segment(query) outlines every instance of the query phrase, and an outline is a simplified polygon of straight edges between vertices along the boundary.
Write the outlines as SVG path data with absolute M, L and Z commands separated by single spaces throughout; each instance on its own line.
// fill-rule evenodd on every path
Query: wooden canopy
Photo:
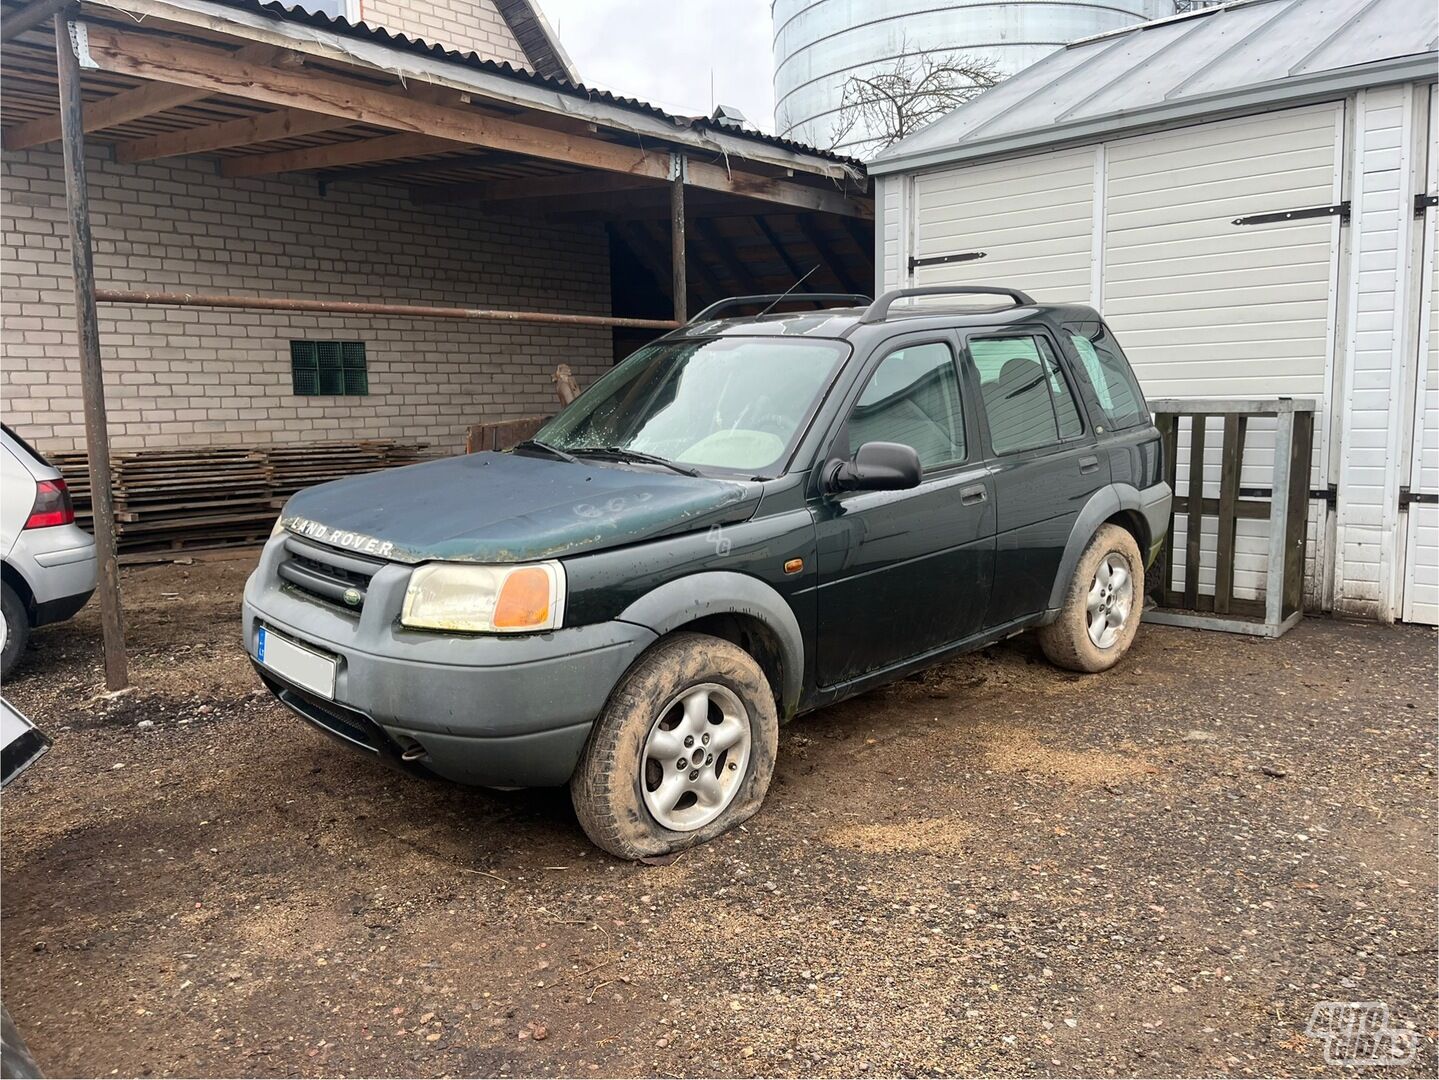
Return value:
M 684 310 L 726 294 L 786 288 L 812 268 L 808 289 L 868 289 L 873 276 L 872 204 L 862 168 L 853 162 L 751 133 L 737 132 L 538 76 L 299 12 L 279 14 L 276 5 L 170 0 L 107 0 L 77 4 L 69 17 L 82 72 L 85 132 L 112 145 L 115 161 L 128 163 L 199 154 L 214 155 L 221 176 L 237 178 L 307 173 L 325 190 L 337 185 L 382 184 L 403 187 L 417 206 L 466 205 L 511 215 L 606 221 L 613 239 L 672 301 L 671 181 L 678 167 L 683 176 L 688 270 Z M 52 23 L 46 17 L 63 6 L 53 0 L 34 0 L 28 5 L 4 3 L 2 146 L 13 151 L 55 142 L 60 136 Z

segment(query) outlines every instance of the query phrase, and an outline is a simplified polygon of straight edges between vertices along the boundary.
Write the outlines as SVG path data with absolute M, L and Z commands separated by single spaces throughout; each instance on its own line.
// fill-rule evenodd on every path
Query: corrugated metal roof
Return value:
M 577 98 L 600 101 L 667 121 L 679 128 L 703 132 L 707 130 L 742 138 L 845 165 L 863 175 L 863 162 L 764 132 L 713 123 L 708 117 L 679 116 L 637 99 L 617 96 L 607 91 L 517 68 L 507 63 L 486 59 L 473 52 L 465 53 L 362 22 L 352 23 L 342 17 L 334 17 L 263 0 L 209 0 L 215 4 L 285 22 L 300 23 L 341 35 L 444 60 L 539 86 Z
M 871 174 L 999 155 L 1038 146 L 1092 139 L 1125 129 L 1251 105 L 1297 101 L 1360 86 L 1436 76 L 1439 71 L 1439 10 L 1433 0 L 1240 0 L 1074 42 L 887 150 L 868 166 Z

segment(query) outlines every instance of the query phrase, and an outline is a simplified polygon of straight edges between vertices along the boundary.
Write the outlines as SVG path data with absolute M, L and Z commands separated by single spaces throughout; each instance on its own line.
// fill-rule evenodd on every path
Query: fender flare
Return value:
M 1066 589 L 1083 553 L 1102 524 L 1116 513 L 1132 510 L 1144 515 L 1144 502 L 1138 489 L 1127 483 L 1110 484 L 1095 492 L 1081 510 L 1068 538 L 1051 593 L 1044 622 L 1052 622 L 1061 607 Z
M 702 617 L 723 614 L 745 615 L 758 619 L 773 633 L 781 651 L 781 693 L 782 715 L 790 715 L 797 709 L 802 690 L 804 666 L 804 643 L 798 622 L 790 606 L 772 586 L 749 575 L 727 571 L 705 571 L 673 580 L 657 587 L 629 605 L 617 618 L 622 621 L 644 626 L 661 636 Z

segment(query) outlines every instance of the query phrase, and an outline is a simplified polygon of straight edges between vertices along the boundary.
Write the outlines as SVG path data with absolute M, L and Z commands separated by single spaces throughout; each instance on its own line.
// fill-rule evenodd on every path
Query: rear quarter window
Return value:
M 1065 336 L 1079 361 L 1079 368 L 1092 387 L 1110 430 L 1120 429 L 1148 423 L 1150 418 L 1147 406 L 1129 363 L 1113 334 L 1101 320 L 1064 324 Z

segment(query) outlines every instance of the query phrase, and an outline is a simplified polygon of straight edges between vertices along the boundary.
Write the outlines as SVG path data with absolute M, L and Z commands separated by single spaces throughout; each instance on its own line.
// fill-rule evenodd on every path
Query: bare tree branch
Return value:
M 897 58 L 865 76 L 852 76 L 845 84 L 838 115 L 830 134 L 829 149 L 844 145 L 861 148 L 860 156 L 871 156 L 945 115 L 999 81 L 998 66 L 983 58 L 953 53 L 914 53 L 905 39 Z

